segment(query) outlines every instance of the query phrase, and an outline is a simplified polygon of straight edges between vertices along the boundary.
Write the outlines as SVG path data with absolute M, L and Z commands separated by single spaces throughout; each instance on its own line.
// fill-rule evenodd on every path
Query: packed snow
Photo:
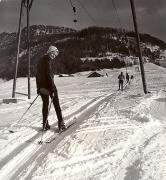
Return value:
M 104 76 L 105 71 L 109 76 L 93 78 L 87 78 L 89 72 L 74 73 L 74 77 L 61 77 L 55 76 L 55 82 L 58 90 L 62 112 L 66 123 L 77 122 L 60 135 L 57 132 L 57 121 L 56 114 L 52 106 L 49 116 L 49 122 L 52 128 L 48 131 L 43 133 L 43 144 L 37 143 L 41 140 L 42 134 L 42 113 L 41 115 L 42 102 L 39 96 L 22 120 L 20 120 L 22 115 L 36 96 L 36 86 L 34 77 L 31 79 L 32 95 L 30 100 L 23 96 L 17 95 L 18 102 L 6 104 L 2 103 L 2 99 L 11 97 L 12 85 L 13 81 L 0 81 L 0 148 L 0 179 L 5 180 L 31 179 L 36 180 L 65 180 L 100 180 L 166 180 L 166 131 L 166 69 L 147 62 L 145 66 L 146 82 L 149 93 L 145 95 L 143 91 L 141 76 L 138 68 L 132 67 L 127 69 L 128 73 L 135 76 L 130 83 L 126 85 L 124 91 L 118 91 L 118 81 L 117 76 L 121 71 L 126 72 L 126 69 L 117 69 L 101 71 Z M 19 78 L 17 81 L 17 92 L 27 93 L 27 78 Z M 15 133 L 9 133 L 10 129 Z

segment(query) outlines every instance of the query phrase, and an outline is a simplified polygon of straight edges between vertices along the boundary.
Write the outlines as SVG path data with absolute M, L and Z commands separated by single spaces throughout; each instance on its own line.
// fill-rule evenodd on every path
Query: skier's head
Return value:
M 56 47 L 51 45 L 50 47 L 49 45 L 49 48 L 47 52 L 47 53 L 52 60 L 53 60 L 57 55 L 58 57 L 59 51 Z

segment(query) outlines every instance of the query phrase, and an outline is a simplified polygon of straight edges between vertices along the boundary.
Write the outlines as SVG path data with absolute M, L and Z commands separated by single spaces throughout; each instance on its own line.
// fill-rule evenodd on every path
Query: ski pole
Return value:
M 51 100 L 48 111 L 48 113 L 46 121 L 44 125 L 44 128 L 42 132 L 41 139 L 42 140 L 38 141 L 38 144 L 43 144 L 43 136 L 44 130 L 48 121 L 48 116 L 50 112 L 51 107 L 53 100 L 54 97 L 52 97 Z
M 20 122 L 25 115 L 34 103 L 38 97 L 40 95 L 38 94 L 35 98 L 27 109 L 23 114 L 20 119 L 16 122 L 17 123 L 12 126 L 10 127 L 12 127 Z M 10 133 L 14 133 L 14 131 L 13 130 L 9 130 Z

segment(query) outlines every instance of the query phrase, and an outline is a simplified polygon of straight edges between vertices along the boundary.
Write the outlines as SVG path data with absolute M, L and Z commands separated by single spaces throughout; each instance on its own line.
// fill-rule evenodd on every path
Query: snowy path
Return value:
M 29 139 L 26 139 L 26 142 L 20 146 L 14 149 L 8 156 L 1 160 L 0 167 L 6 174 L 6 171 L 7 169 L 7 176 L 12 175 L 12 172 L 14 172 L 25 163 L 26 159 L 27 159 L 28 161 L 31 156 L 33 161 L 33 157 L 38 153 L 40 154 L 40 152 L 43 153 L 43 147 L 41 150 L 41 146 L 37 144 L 38 140 L 40 140 L 41 134 L 40 132 L 36 134 Z M 93 104 L 93 101 L 97 100 L 95 99 L 90 103 L 89 103 L 81 108 L 77 112 L 73 113 L 75 117 L 76 115 L 83 111 L 82 110 L 82 109 L 86 109 L 90 104 Z M 56 135 L 52 134 L 52 136 L 49 132 L 49 136 L 45 139 L 51 138 L 49 137 L 53 137 Z M 18 161 L 21 155 L 22 158 L 24 155 L 24 159 L 20 161 Z M 18 137 L 17 136 L 14 140 L 17 141 L 19 141 Z M 60 140 L 63 139 L 63 136 L 60 136 Z M 12 141 L 9 142 L 9 144 L 12 144 L 13 141 L 13 138 Z M 24 134 L 28 134 L 27 133 L 24 129 Z M 14 164 L 13 169 L 11 169 L 12 165 L 13 164 Z M 0 173 L 2 176 L 4 178 L 3 173 Z M 5 151 L 5 147 L 3 147 L 3 151 Z M 4 166 L 4 162 L 10 162 L 5 164 Z M 21 138 L 23 142 L 23 137 L 21 137 Z M 37 142 L 35 143 L 29 143 L 31 142 Z M 15 157 L 13 160 L 11 159 L 14 157 Z M 5 166 L 6 168 L 6 170 L 5 171 Z M 45 136 L 46 132 L 44 135 Z M 85 111 L 84 113 L 86 113 Z M 18 154 L 18 158 L 17 156 Z M 84 117 L 84 114 L 83 115 Z M 31 162 L 31 159 L 30 160 Z M 11 168 L 8 168 L 9 167 Z
M 17 121 L 18 118 L 16 114 L 22 114 L 28 105 L 29 101 L 25 100 L 13 105 L 9 105 L 1 104 L 0 117 L 4 117 L 5 123 L 1 120 L 0 135 L 0 179 L 44 179 L 65 179 L 80 180 L 84 179 L 133 180 L 164 180 L 166 173 L 166 164 L 165 166 L 166 157 L 165 153 L 166 149 L 166 124 L 165 120 L 166 114 L 165 110 L 166 106 L 166 93 L 165 88 L 166 70 L 152 64 L 146 64 L 145 68 L 148 81 L 147 86 L 152 93 L 145 96 L 143 95 L 140 74 L 135 74 L 131 85 L 126 87 L 125 91 L 116 91 L 117 87 L 117 82 L 116 77 L 120 70 L 114 71 L 108 70 L 109 77 L 93 79 L 89 79 L 79 76 L 73 79 L 73 87 L 68 78 L 62 80 L 56 79 L 57 87 L 59 87 L 60 97 L 63 113 L 66 122 L 72 121 L 75 116 L 77 122 L 73 126 L 60 136 L 53 131 L 57 129 L 48 131 L 44 135 L 44 140 L 56 137 L 52 143 L 40 145 L 38 143 L 41 137 L 41 132 L 39 131 L 41 127 L 41 100 L 38 100 L 31 110 L 26 116 L 23 122 L 14 127 L 15 133 L 11 134 L 7 133 L 13 120 Z M 49 118 L 49 121 L 53 128 L 57 126 L 55 119 L 55 113 L 52 107 Z M 6 90 L 10 83 L 5 83 Z M 18 83 L 22 84 L 23 79 Z M 0 91 L 1 97 L 3 92 Z M 130 72 L 134 71 L 131 68 Z

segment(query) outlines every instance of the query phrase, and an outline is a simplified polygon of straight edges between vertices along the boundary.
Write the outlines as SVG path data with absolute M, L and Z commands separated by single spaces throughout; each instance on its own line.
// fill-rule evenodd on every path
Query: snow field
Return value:
M 0 179 L 39 179 L 48 180 L 52 179 L 87 180 L 97 179 L 120 180 L 164 180 L 166 172 L 165 163 L 166 158 L 165 154 L 166 148 L 165 135 L 165 119 L 166 93 L 165 89 L 166 69 L 157 66 L 152 64 L 145 64 L 145 69 L 147 80 L 147 86 L 150 94 L 144 95 L 142 88 L 140 73 L 135 71 L 132 67 L 128 69 L 130 75 L 134 73 L 134 78 L 130 85 L 126 85 L 124 92 L 118 91 L 117 76 L 121 71 L 125 71 L 124 69 L 114 70 L 106 70 L 108 77 L 92 78 L 86 78 L 86 72 L 77 74 L 75 77 L 66 77 L 62 78 L 54 77 L 58 90 L 63 114 L 66 124 L 76 118 L 76 124 L 73 126 L 61 136 L 55 133 L 57 125 L 56 116 L 53 107 L 50 112 L 49 121 L 53 129 L 45 133 L 42 140 L 55 139 L 49 144 L 38 145 L 41 135 L 40 129 L 41 127 L 41 102 L 40 98 L 38 99 L 22 121 L 17 124 L 18 119 L 26 109 L 31 101 L 24 98 L 16 104 L 0 104 Z M 10 96 L 11 81 L 4 83 L 3 87 L 0 91 L 0 97 Z M 25 91 L 26 87 L 23 86 L 25 78 L 18 79 L 18 90 Z M 36 95 L 35 84 L 35 80 L 32 78 L 32 100 Z M 16 132 L 11 135 L 8 131 L 12 127 Z

